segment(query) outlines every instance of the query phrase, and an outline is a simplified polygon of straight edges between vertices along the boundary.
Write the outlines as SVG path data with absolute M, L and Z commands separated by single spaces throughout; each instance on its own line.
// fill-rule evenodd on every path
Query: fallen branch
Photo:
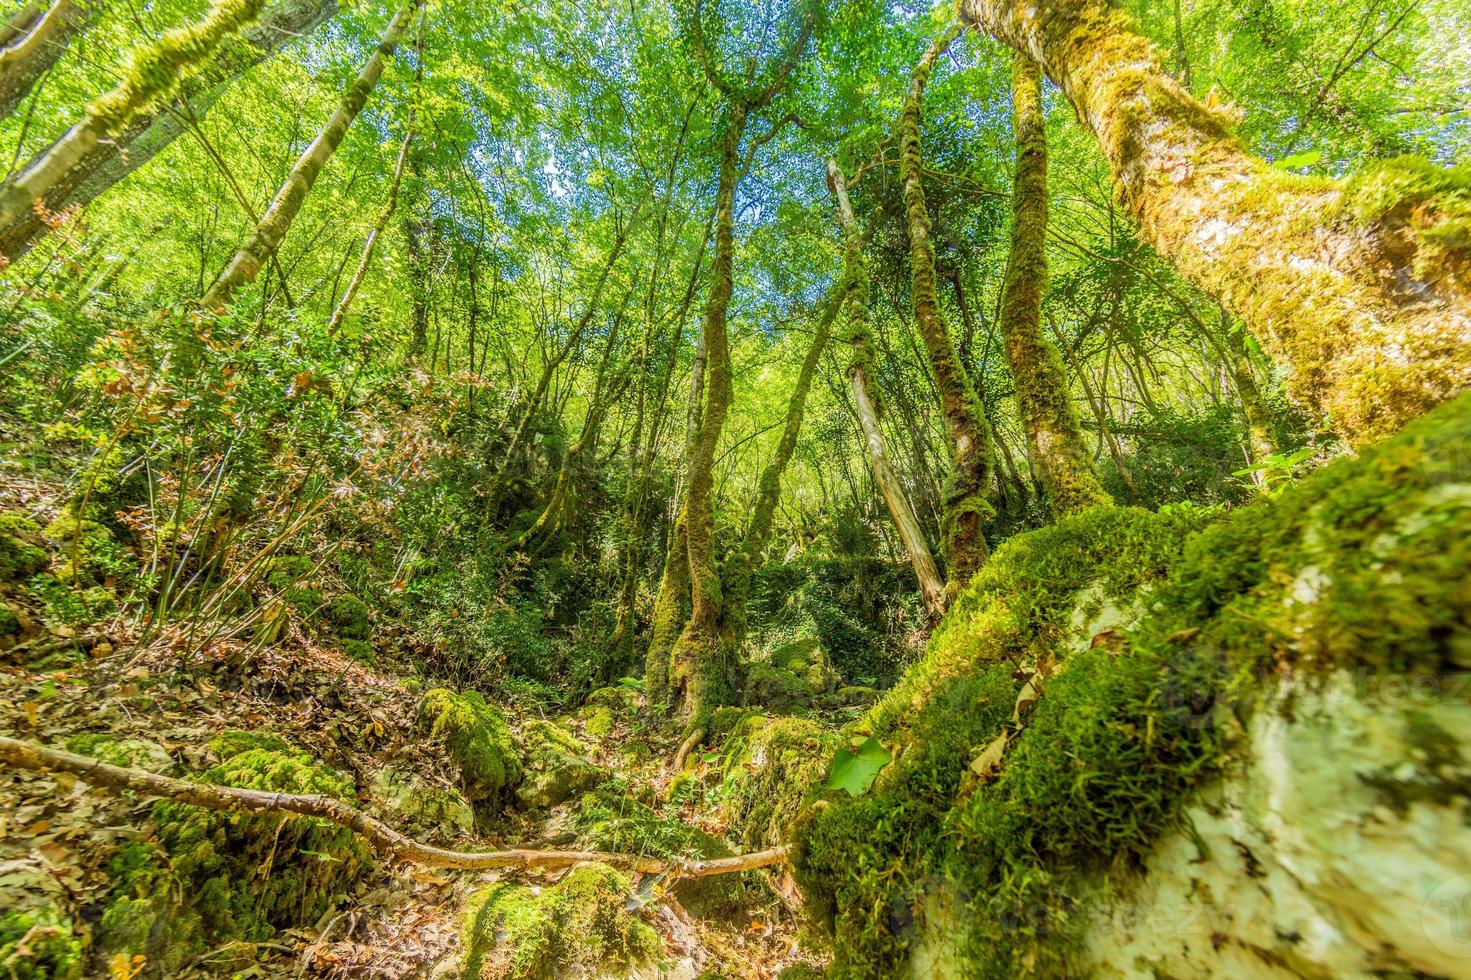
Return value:
M 600 862 L 621 870 L 654 873 L 667 872 L 671 880 L 728 874 L 783 863 L 789 851 L 785 846 L 747 854 L 709 860 L 671 859 L 608 852 L 518 849 L 483 852 L 461 852 L 430 846 L 408 837 L 355 808 L 331 797 L 267 792 L 192 782 L 116 765 L 0 735 L 0 762 L 23 769 L 69 773 L 96 787 L 114 791 L 129 790 L 144 795 L 167 798 L 203 808 L 226 811 L 286 812 L 328 820 L 360 835 L 380 856 L 432 868 L 483 870 L 503 868 L 562 868 L 585 862 Z
M 689 755 L 705 736 L 705 729 L 701 727 L 694 730 L 683 740 L 676 752 L 673 763 L 673 768 L 676 773 L 682 772 Z

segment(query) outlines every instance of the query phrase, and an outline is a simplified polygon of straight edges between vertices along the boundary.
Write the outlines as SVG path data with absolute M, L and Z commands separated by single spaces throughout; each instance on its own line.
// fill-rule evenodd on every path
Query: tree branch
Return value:
M 355 808 L 331 797 L 267 792 L 198 783 L 104 763 L 99 760 L 0 736 L 0 761 L 14 767 L 39 771 L 69 773 L 93 786 L 115 792 L 127 790 L 150 796 L 163 797 L 203 808 L 233 812 L 286 812 L 328 820 L 360 835 L 377 853 L 388 858 L 427 867 L 466 870 L 509 868 L 564 868 L 584 862 L 600 862 L 621 870 L 648 873 L 668 872 L 671 879 L 696 878 L 739 872 L 782 863 L 788 856 L 787 846 L 711 860 L 674 859 L 606 852 L 518 849 L 483 852 L 459 852 L 427 845 L 408 837 Z

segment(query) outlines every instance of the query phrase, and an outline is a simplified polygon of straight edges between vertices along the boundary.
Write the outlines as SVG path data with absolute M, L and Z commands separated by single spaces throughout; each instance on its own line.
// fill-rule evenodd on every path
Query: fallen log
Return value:
M 95 787 L 115 792 L 127 790 L 144 795 L 165 798 L 208 809 L 227 811 L 282 812 L 324 819 L 355 832 L 383 857 L 426 867 L 463 870 L 562 868 L 585 862 L 599 862 L 621 870 L 653 874 L 664 873 L 672 880 L 729 874 L 783 863 L 789 854 L 786 846 L 718 859 L 663 859 L 651 856 L 594 851 L 515 849 L 463 852 L 436 847 L 417 841 L 339 800 L 319 795 L 278 793 L 199 783 L 105 763 L 99 760 L 0 735 L 0 761 L 14 767 L 36 771 L 68 773 Z

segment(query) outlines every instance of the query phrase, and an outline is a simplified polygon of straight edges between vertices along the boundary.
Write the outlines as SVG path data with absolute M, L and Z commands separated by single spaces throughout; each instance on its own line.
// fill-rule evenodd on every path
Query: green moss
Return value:
M 778 976 L 778 980 L 822 980 L 824 975 L 822 970 L 806 962 L 798 962 L 783 969 Z
M 584 719 L 584 729 L 589 736 L 596 738 L 602 738 L 611 733 L 615 724 L 615 717 L 612 709 L 603 705 L 598 705 L 588 710 Z
M 19 620 L 10 610 L 0 607 L 0 638 L 15 636 L 21 632 L 21 628 Z
M 24 911 L 7 911 L 0 914 L 0 970 L 11 980 L 73 980 L 82 976 L 85 950 L 85 944 L 75 931 L 70 919 L 62 915 L 53 907 Z
M 173 762 L 167 752 L 157 743 L 141 739 L 127 738 L 120 739 L 107 734 L 87 733 L 72 737 L 66 744 L 67 750 L 79 754 L 93 757 L 112 765 L 143 769 L 161 774 L 172 768 Z
M 723 780 L 719 795 L 722 813 L 730 827 L 737 828 L 741 841 L 754 848 L 773 846 L 788 840 L 787 825 L 795 818 L 815 785 L 821 783 L 837 741 L 835 734 L 806 719 L 751 716 L 739 726 L 726 743 L 722 755 Z
M 522 780 L 523 768 L 504 715 L 486 702 L 479 693 L 472 691 L 458 693 L 442 688 L 427 691 L 419 707 L 420 720 L 432 737 L 442 737 L 451 756 L 460 768 L 464 791 L 471 802 L 480 805 L 498 805 Z
M 1460 397 L 1359 458 L 1342 460 L 1276 496 L 1225 515 L 1094 511 L 1007 543 L 956 604 L 923 660 L 859 726 L 881 736 L 896 757 L 865 797 L 828 794 L 804 812 L 796 825 L 794 867 L 812 908 L 836 933 L 834 977 L 901 970 L 931 914 L 969 973 L 984 976 L 1071 975 L 1069 935 L 1078 922 L 1068 883 L 1105 873 L 1126 873 L 1174 823 L 1191 792 L 1217 776 L 1229 759 L 1232 714 L 1249 712 L 1258 693 L 1284 672 L 1311 675 L 1334 668 L 1441 674 L 1461 664 L 1471 646 L 1471 546 L 1464 533 L 1471 506 L 1464 447 L 1471 441 L 1471 397 Z M 978 751 L 1010 724 L 1019 682 L 1015 669 L 1050 654 L 1060 656 L 1063 669 L 1049 680 L 995 777 L 984 782 L 965 776 Z M 1144 590 L 1142 609 L 1096 643 L 1076 629 L 1078 600 L 1099 592 L 1122 599 Z M 1422 731 L 1424 780 L 1394 774 L 1401 795 L 1439 792 L 1433 774 L 1455 768 L 1435 761 L 1444 740 Z
M 34 522 L 21 514 L 0 514 L 0 582 L 21 581 L 43 570 L 46 565 L 46 551 L 40 546 L 41 528 Z
M 499 883 L 475 895 L 467 907 L 462 932 L 464 977 L 515 980 L 549 980 L 554 977 L 622 975 L 634 969 L 652 966 L 663 953 L 657 934 L 627 909 L 630 886 L 625 876 L 601 864 L 576 866 L 561 882 L 544 890 Z
M 143 952 L 156 962 L 176 961 L 207 941 L 227 939 L 266 940 L 277 930 L 314 924 L 369 865 L 370 853 L 352 832 L 326 821 L 276 813 L 232 814 L 165 801 L 153 807 L 157 846 L 137 845 L 121 850 L 109 869 L 116 888 L 103 916 L 104 947 L 132 953 Z M 296 750 L 256 747 L 280 742 L 243 733 L 231 733 L 211 743 L 211 750 L 223 759 L 203 775 L 207 782 L 243 788 L 328 796 L 353 801 L 353 783 Z
M 579 832 L 578 845 L 591 849 L 650 855 L 666 859 L 684 858 L 705 859 L 731 856 L 735 852 L 720 839 L 671 817 L 662 817 L 645 804 L 607 789 L 583 795 L 573 819 Z M 746 874 L 717 876 L 678 881 L 671 892 L 686 909 L 700 916 L 727 916 L 750 903 L 760 887 L 755 875 Z
M 767 661 L 757 661 L 748 669 L 745 686 L 745 699 L 748 705 L 776 712 L 782 712 L 811 707 L 818 693 L 802 676 Z
M 96 583 L 105 569 L 116 562 L 119 550 L 110 533 L 96 521 L 81 519 L 70 510 L 66 510 L 42 530 L 43 537 L 54 544 L 60 559 L 53 575 L 63 583 Z
M 535 807 L 554 806 L 594 787 L 606 777 L 606 772 L 586 759 L 589 750 L 564 729 L 550 722 L 537 720 L 527 723 L 521 735 L 524 777 L 516 790 L 517 799 L 525 805 Z

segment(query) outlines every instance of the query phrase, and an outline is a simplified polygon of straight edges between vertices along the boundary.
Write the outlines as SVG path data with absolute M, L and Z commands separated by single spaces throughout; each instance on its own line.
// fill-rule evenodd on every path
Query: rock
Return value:
M 747 670 L 745 701 L 747 705 L 776 713 L 787 713 L 800 708 L 810 708 L 821 696 L 835 687 L 837 678 L 817 637 L 810 637 L 786 644 L 773 651 L 768 658 L 754 662 Z
M 8 513 L 0 515 L 0 582 L 22 581 L 44 570 L 48 557 L 42 545 L 42 534 L 39 526 L 23 514 Z
M 1094 975 L 1372 977 L 1391 973 L 1465 977 L 1471 961 L 1465 914 L 1471 906 L 1471 767 L 1471 707 L 1458 698 L 1378 700 L 1352 674 L 1340 671 L 1325 683 L 1286 684 L 1254 712 L 1246 733 L 1243 766 L 1187 807 L 1185 818 L 1194 833 L 1176 832 L 1162 838 L 1147 859 L 1137 887 L 1116 895 L 1097 882 L 1083 902 L 1091 911 L 1081 943 Z M 1395 681 L 1413 678 L 1378 678 L 1374 690 L 1385 691 Z
M 550 722 L 534 721 L 525 726 L 521 734 L 521 743 L 524 756 L 525 777 L 516 791 L 517 799 L 526 807 L 546 807 L 555 806 L 595 787 L 608 776 L 607 771 L 585 758 L 588 750 L 564 729 Z
M 374 779 L 372 789 L 396 828 L 408 833 L 436 833 L 445 837 L 466 836 L 474 832 L 474 812 L 468 801 L 458 793 L 430 785 L 418 777 L 393 767 L 385 767 Z
M 522 764 L 504 714 L 486 703 L 479 693 L 472 691 L 457 693 L 444 688 L 427 691 L 420 704 L 419 715 L 421 724 L 431 736 L 444 738 L 449 754 L 459 766 L 464 794 L 477 806 L 483 806 L 494 812 L 520 783 L 523 776 Z
M 497 883 L 475 894 L 465 908 L 458 965 L 460 977 L 488 980 L 532 980 L 536 978 L 602 978 L 624 976 L 653 967 L 663 954 L 657 933 L 629 910 L 631 886 L 626 876 L 600 863 L 576 866 L 557 884 L 544 888 Z
M 604 705 L 599 705 L 585 708 L 579 713 L 583 719 L 584 729 L 588 736 L 596 738 L 601 738 L 611 733 L 615 724 L 615 717 L 612 709 Z

